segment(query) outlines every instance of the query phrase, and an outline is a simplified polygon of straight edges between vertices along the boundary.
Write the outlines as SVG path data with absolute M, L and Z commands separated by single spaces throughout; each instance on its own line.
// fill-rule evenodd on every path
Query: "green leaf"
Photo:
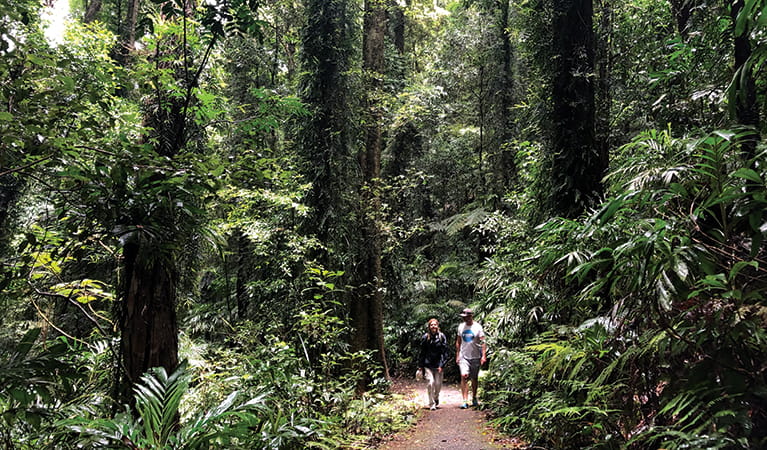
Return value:
M 11 360 L 14 363 L 18 363 L 25 359 L 32 347 L 34 342 L 39 336 L 41 332 L 41 328 L 34 328 L 27 331 L 27 332 L 17 346 L 14 354 Z
M 752 267 L 757 270 L 760 267 L 756 261 L 738 261 L 733 267 L 730 271 L 729 275 L 729 279 L 732 280 L 736 277 L 743 268 L 748 267 Z
M 754 170 L 750 168 L 741 168 L 732 173 L 732 176 L 745 179 L 752 181 L 756 183 L 762 184 L 763 182 L 759 174 Z

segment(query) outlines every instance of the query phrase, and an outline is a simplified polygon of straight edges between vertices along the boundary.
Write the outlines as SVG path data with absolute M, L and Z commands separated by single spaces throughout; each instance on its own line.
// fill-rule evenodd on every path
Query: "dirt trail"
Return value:
M 484 450 L 508 448 L 522 448 L 521 443 L 516 439 L 503 436 L 490 427 L 483 411 L 472 408 L 460 409 L 462 399 L 459 385 L 444 385 L 440 397 L 440 407 L 434 412 L 425 407 L 421 409 L 417 424 L 411 429 L 397 435 L 377 447 L 380 450 L 413 450 L 417 449 Z M 418 399 L 422 404 L 426 404 L 425 382 L 395 381 L 394 389 Z

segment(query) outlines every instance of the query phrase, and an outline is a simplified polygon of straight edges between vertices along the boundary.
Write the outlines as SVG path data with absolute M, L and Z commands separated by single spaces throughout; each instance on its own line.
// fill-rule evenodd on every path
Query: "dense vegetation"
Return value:
M 767 447 L 767 180 L 765 151 L 767 3 L 760 0 L 530 0 L 526 1 L 320 0 L 208 1 L 72 0 L 65 33 L 52 36 L 50 6 L 34 0 L 0 2 L 0 374 L 0 447 L 11 449 L 68 448 L 361 448 L 406 422 L 409 412 L 383 408 L 391 377 L 414 373 L 417 339 L 431 316 L 452 333 L 460 308 L 472 306 L 489 334 L 490 365 L 483 375 L 481 397 L 498 426 L 540 449 L 755 449 Z

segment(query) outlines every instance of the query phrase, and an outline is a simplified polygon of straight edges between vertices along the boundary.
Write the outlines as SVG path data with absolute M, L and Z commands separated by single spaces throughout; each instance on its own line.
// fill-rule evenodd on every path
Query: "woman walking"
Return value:
M 435 318 L 428 320 L 428 329 L 421 339 L 421 344 L 419 362 L 419 370 L 421 370 L 427 382 L 428 403 L 431 410 L 435 410 L 439 405 L 439 396 L 441 389 L 443 378 L 443 369 L 448 359 L 448 349 L 447 340 L 444 334 L 439 330 L 439 321 Z

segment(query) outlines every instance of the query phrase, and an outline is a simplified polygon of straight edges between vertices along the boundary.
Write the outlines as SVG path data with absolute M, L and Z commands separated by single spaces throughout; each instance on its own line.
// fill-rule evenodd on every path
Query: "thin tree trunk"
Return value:
M 127 0 L 127 4 L 125 16 L 120 18 L 119 27 L 119 40 L 113 55 L 114 59 L 121 65 L 126 65 L 130 54 L 135 49 L 136 33 L 136 27 L 138 20 L 138 15 L 140 8 L 140 0 Z
M 102 7 L 102 0 L 90 0 L 86 6 L 86 10 L 83 17 L 83 22 L 87 24 L 95 21 L 98 17 Z M 58 1 L 64 1 L 60 0 Z
M 247 283 L 250 279 L 249 274 L 249 268 L 247 265 L 251 249 L 250 242 L 246 234 L 239 229 L 236 233 L 237 249 L 236 279 L 235 292 L 237 308 L 237 315 L 238 319 L 243 320 L 247 317 L 248 308 Z
M 7 248 L 9 239 L 11 235 L 8 230 L 9 223 L 11 222 L 12 212 L 24 184 L 21 179 L 17 178 L 10 174 L 0 175 L 0 252 L 4 255 Z M 6 166 L 6 162 L 0 158 L 0 171 Z
M 676 22 L 677 31 L 683 36 L 687 36 L 689 24 L 693 9 L 696 5 L 698 0 L 671 0 L 672 11 Z
M 603 167 L 608 167 L 609 161 L 609 151 L 611 147 L 610 122 L 612 100 L 610 86 L 610 74 L 612 62 L 612 50 L 610 46 L 612 39 L 612 13 L 611 0 L 600 0 L 600 21 L 598 25 L 598 34 L 596 42 L 596 89 L 595 96 L 596 106 L 595 135 L 599 151 L 599 158 Z
M 751 159 L 756 155 L 756 147 L 759 140 L 758 128 L 760 120 L 760 116 L 757 103 L 756 89 L 754 79 L 747 65 L 752 53 L 748 28 L 739 35 L 734 35 L 734 71 L 737 81 L 736 92 L 735 118 L 738 124 L 754 127 L 755 134 L 742 142 L 741 148 L 744 158 Z M 731 7 L 731 17 L 733 25 L 744 6 L 744 0 L 736 0 Z
M 496 152 L 492 166 L 493 174 L 492 192 L 494 209 L 499 209 L 503 207 L 501 200 L 508 190 L 518 182 L 517 169 L 513 153 L 506 147 L 513 134 L 513 119 L 511 113 L 514 96 L 514 78 L 513 67 L 514 55 L 512 45 L 508 30 L 510 25 L 511 11 L 509 0 L 500 0 L 496 2 L 495 21 L 495 32 L 501 43 L 501 52 L 500 57 L 501 65 L 494 90 L 493 121 L 495 130 L 493 132 L 494 137 L 492 145 Z
M 405 51 L 405 35 L 406 25 L 405 6 L 396 0 L 389 0 L 389 13 L 388 20 L 391 25 L 392 33 L 392 40 L 395 48 L 400 56 L 404 55 Z M 408 6 L 411 1 L 407 1 Z

